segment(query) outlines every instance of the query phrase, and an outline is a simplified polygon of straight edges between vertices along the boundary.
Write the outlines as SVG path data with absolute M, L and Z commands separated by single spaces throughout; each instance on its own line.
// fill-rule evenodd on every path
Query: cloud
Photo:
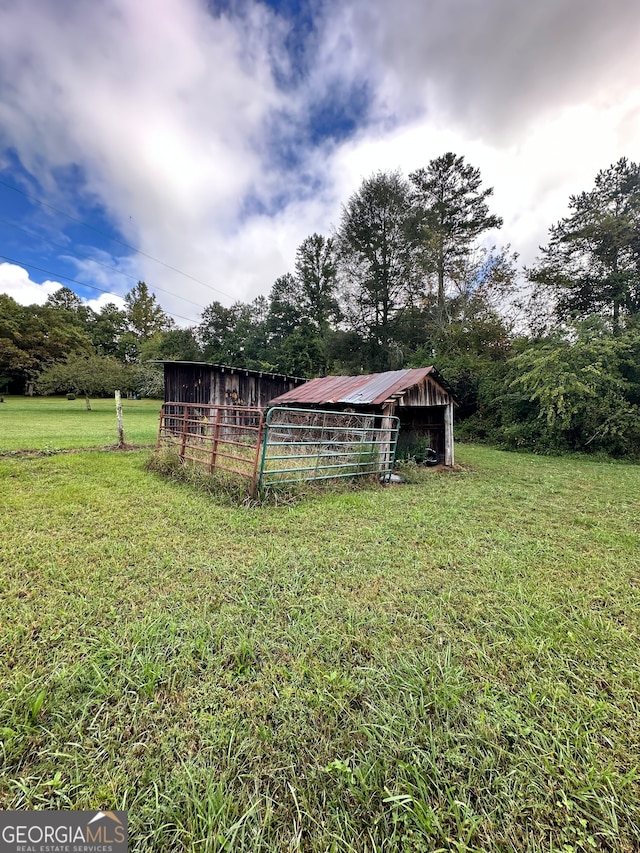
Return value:
M 29 305 L 34 304 L 43 305 L 49 296 L 62 286 L 59 282 L 51 281 L 46 281 L 40 284 L 32 281 L 27 271 L 21 267 L 8 263 L 0 263 L 0 292 L 12 297 L 15 301 L 22 305 Z
M 112 304 L 122 310 L 126 306 L 123 298 L 116 295 L 108 294 L 101 294 L 100 296 L 94 299 L 82 300 L 87 306 L 97 313 L 98 313 L 108 304 Z
M 610 106 L 637 84 L 637 57 L 640 52 L 640 4 L 614 0 L 604 5 L 600 0 L 539 0 L 535 3 L 519 3 L 508 0 L 430 0 L 396 0 L 391 7 L 385 0 L 353 0 L 332 25 L 341 30 L 346 16 L 351 37 L 352 64 L 369 67 L 377 79 L 379 113 L 404 118 L 419 115 L 443 116 L 473 136 L 480 135 L 498 144 L 521 141 L 541 120 L 547 120 L 572 104 L 590 102 Z
M 0 293 L 6 294 L 22 305 L 44 305 L 49 296 L 65 285 L 59 282 L 50 280 L 40 283 L 32 281 L 27 270 L 17 265 L 8 263 L 0 263 Z M 98 313 L 107 303 L 113 303 L 119 308 L 123 308 L 125 304 L 121 296 L 111 293 L 103 293 L 95 298 L 82 298 L 82 302 Z
M 51 194 L 62 191 L 60 176 L 78 165 L 84 178 L 83 193 L 100 201 L 127 240 L 153 256 L 206 281 L 220 277 L 215 262 L 237 230 L 243 197 L 261 186 L 261 127 L 268 113 L 283 104 L 271 71 L 268 11 L 251 5 L 243 18 L 214 17 L 196 0 L 138 0 L 110 0 L 90 6 L 35 1 L 27 10 L 22 3 L 12 3 L 0 36 L 0 73 L 6 85 L 0 113 L 4 144 L 16 150 L 23 164 Z M 143 258 L 140 262 L 151 283 L 165 274 L 152 261 Z
M 405 174 L 450 149 L 480 168 L 486 185 L 496 188 L 492 208 L 506 220 L 500 236 L 531 261 L 549 226 L 565 213 L 570 193 L 590 188 L 597 171 L 624 155 L 633 157 L 640 143 L 640 98 L 636 81 L 640 33 L 640 5 L 619 0 L 541 0 L 533 5 L 504 0 L 349 0 L 309 4 L 304 17 L 291 20 L 260 2 L 237 0 L 213 14 L 205 0 L 109 0 L 93 3 L 4 0 L 0 47 L 0 152 L 11 148 L 54 203 L 79 201 L 100 208 L 128 242 L 145 254 L 115 260 L 117 272 L 78 262 L 79 279 L 122 294 L 134 283 L 123 272 L 147 281 L 166 310 L 190 321 L 214 298 L 226 304 L 268 292 L 275 278 L 292 268 L 297 245 L 312 231 L 327 233 L 339 222 L 341 205 L 374 170 L 400 167 Z

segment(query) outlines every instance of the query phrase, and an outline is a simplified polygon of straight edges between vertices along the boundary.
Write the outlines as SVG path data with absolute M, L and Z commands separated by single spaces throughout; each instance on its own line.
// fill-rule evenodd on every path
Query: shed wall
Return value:
M 237 370 L 209 365 L 170 363 L 165 363 L 164 368 L 165 392 L 165 401 L 196 403 L 215 405 L 233 405 L 266 408 L 271 399 L 295 388 L 301 380 L 249 371 Z
M 439 384 L 433 381 L 430 377 L 426 377 L 422 382 L 411 387 L 402 392 L 397 401 L 398 408 L 409 407 L 422 407 L 445 406 L 451 402 L 451 397 Z

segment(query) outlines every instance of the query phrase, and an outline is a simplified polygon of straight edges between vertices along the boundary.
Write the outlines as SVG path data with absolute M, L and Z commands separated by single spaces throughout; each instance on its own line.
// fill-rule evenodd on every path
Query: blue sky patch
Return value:
M 96 298 L 100 291 L 79 285 L 78 281 L 91 281 L 78 267 L 83 261 L 97 257 L 122 257 L 133 253 L 121 244 L 122 238 L 101 205 L 90 200 L 85 191 L 84 175 L 80 167 L 73 165 L 53 170 L 52 176 L 55 181 L 55 192 L 47 194 L 24 168 L 14 152 L 5 152 L 6 167 L 0 172 L 0 256 L 0 262 L 16 263 L 26 268 L 32 281 L 39 283 L 60 279 L 62 284 L 69 286 L 85 298 Z

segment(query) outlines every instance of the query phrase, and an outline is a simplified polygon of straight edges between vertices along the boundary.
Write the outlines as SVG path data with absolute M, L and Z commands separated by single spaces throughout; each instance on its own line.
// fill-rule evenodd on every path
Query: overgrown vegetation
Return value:
M 132 850 L 300 851 L 634 851 L 640 844 L 640 800 L 635 759 L 640 748 L 639 581 L 640 468 L 626 464 L 537 457 L 466 446 L 456 452 L 464 467 L 453 474 L 416 469 L 415 485 L 317 493 L 295 504 L 243 508 L 143 470 L 148 453 L 87 453 L 0 460 L 2 542 L 0 656 L 0 808 L 127 808 Z
M 235 505 L 250 504 L 248 478 L 236 473 L 218 470 L 211 472 L 201 463 L 181 459 L 177 450 L 172 447 L 160 447 L 151 454 L 144 465 L 146 470 L 163 476 L 176 482 L 186 484 L 200 493 L 214 497 L 218 500 Z

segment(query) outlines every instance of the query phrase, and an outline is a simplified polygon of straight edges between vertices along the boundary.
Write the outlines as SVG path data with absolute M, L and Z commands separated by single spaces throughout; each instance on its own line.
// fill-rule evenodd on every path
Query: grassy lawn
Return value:
M 70 401 L 63 397 L 41 397 L 5 396 L 5 402 L 0 404 L 0 453 L 28 449 L 47 451 L 75 448 L 99 447 L 116 444 L 118 439 L 115 403 L 113 399 L 91 399 L 92 411 L 87 411 L 84 397 Z M 125 441 L 131 444 L 150 445 L 156 442 L 158 430 L 158 420 L 161 404 L 160 400 L 122 400 Z
M 640 790 L 636 767 L 640 748 L 640 467 L 572 459 L 545 459 L 468 446 L 457 448 L 464 471 L 426 474 L 414 485 L 316 494 L 292 506 L 234 507 L 143 470 L 148 452 L 80 454 L 0 459 L 1 559 L 0 808 L 127 808 L 132 850 L 255 851 L 635 851 L 640 849 Z M 95 433 L 87 444 L 110 443 Z

